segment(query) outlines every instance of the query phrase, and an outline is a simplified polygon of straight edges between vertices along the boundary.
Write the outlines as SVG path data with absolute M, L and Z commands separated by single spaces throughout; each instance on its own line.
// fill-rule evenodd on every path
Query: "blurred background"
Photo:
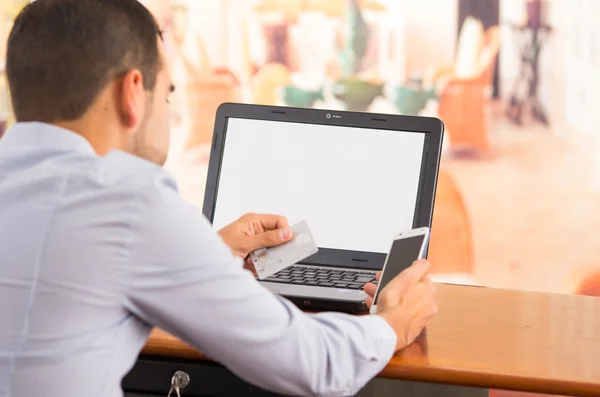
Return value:
M 177 177 L 184 197 L 201 208 L 215 111 L 220 103 L 228 101 L 441 117 L 447 128 L 434 220 L 430 257 L 438 280 L 498 287 L 565 293 L 600 294 L 600 188 L 600 4 L 597 0 L 141 0 L 156 16 L 163 30 L 171 69 L 177 89 L 172 108 L 173 141 L 167 167 Z M 14 17 L 26 1 L 2 0 L 0 19 L 0 70 L 3 74 L 6 38 Z M 0 81 L 0 134 L 12 120 L 4 78 Z

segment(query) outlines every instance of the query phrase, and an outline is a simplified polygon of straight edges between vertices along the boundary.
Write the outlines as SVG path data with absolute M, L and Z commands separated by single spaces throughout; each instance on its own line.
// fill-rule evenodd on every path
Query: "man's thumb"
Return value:
M 412 265 L 403 272 L 406 273 L 406 277 L 410 280 L 411 284 L 416 284 L 427 275 L 431 265 L 428 261 L 423 259 L 420 259 L 412 263 Z
M 429 262 L 425 260 L 417 260 L 409 267 L 395 277 L 387 284 L 386 289 L 393 290 L 402 295 L 412 286 L 418 283 L 422 278 L 426 276 L 429 270 L 430 266 Z

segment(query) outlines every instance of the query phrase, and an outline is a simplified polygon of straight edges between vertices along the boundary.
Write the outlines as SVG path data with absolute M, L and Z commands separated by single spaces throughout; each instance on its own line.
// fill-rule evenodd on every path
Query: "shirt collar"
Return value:
M 0 141 L 0 145 L 35 148 L 42 150 L 46 149 L 64 151 L 73 151 L 92 154 L 96 154 L 90 143 L 82 136 L 67 129 L 45 123 L 37 122 L 21 122 L 11 126 Z

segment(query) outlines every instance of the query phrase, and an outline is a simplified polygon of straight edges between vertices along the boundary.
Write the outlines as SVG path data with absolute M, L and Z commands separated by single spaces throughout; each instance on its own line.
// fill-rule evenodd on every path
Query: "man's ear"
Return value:
M 145 93 L 142 74 L 139 70 L 133 69 L 126 73 L 122 78 L 119 102 L 122 121 L 127 128 L 133 128 L 139 124 L 143 117 L 145 102 Z

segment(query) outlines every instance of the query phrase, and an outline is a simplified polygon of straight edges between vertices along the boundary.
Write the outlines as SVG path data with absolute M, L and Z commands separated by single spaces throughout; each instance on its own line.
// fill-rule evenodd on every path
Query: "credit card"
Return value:
M 258 276 L 262 280 L 318 252 L 318 248 L 311 234 L 307 223 L 303 221 L 291 227 L 294 236 L 292 240 L 280 246 L 256 250 L 250 254 L 253 263 Z

